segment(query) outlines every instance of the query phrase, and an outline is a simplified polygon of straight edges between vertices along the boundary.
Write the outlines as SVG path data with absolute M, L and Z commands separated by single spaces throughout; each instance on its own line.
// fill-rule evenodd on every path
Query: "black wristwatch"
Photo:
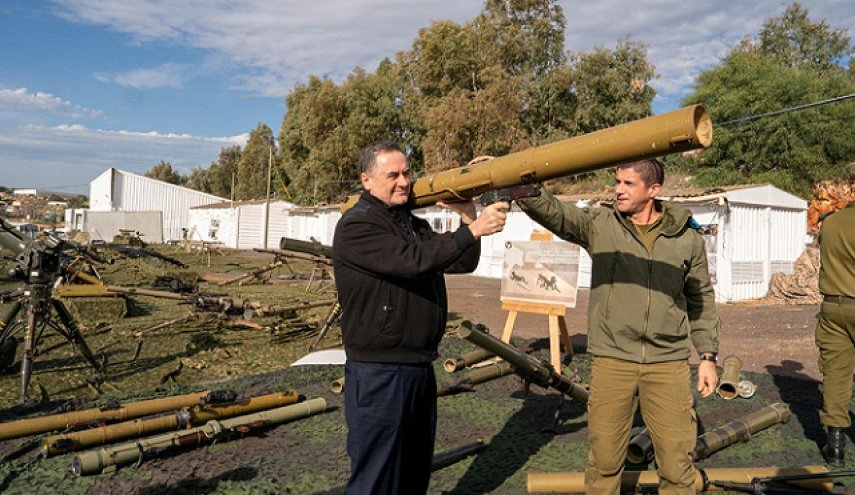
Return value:
M 698 358 L 702 361 L 709 361 L 715 364 L 717 364 L 717 355 L 715 354 L 701 354 Z

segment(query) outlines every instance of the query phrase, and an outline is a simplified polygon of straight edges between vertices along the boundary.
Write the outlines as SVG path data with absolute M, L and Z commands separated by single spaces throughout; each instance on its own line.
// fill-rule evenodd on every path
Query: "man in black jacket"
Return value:
M 337 223 L 333 244 L 334 273 L 342 312 L 341 324 L 347 360 L 345 367 L 345 414 L 348 427 L 347 451 L 351 459 L 351 473 L 347 488 L 348 494 L 424 494 L 428 488 L 436 425 L 436 383 L 431 362 L 437 357 L 437 348 L 445 330 L 447 303 L 443 273 L 467 273 L 476 269 L 480 253 L 478 238 L 500 231 L 504 225 L 508 204 L 500 202 L 485 208 L 477 219 L 473 202 L 438 203 L 461 214 L 461 227 L 453 232 L 436 234 L 426 221 L 414 216 L 406 206 L 411 186 L 410 171 L 405 155 L 396 143 L 385 141 L 366 146 L 360 154 L 360 178 L 364 189 L 359 200 Z

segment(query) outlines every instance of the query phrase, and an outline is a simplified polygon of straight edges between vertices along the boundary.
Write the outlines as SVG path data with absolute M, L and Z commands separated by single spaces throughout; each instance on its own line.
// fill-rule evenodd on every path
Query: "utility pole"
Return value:
M 264 221 L 263 244 L 263 249 L 268 249 L 268 236 L 269 222 L 270 200 L 271 177 L 272 171 L 272 162 L 273 140 L 271 136 L 269 151 L 269 158 L 267 172 L 267 182 L 266 193 L 265 210 Z

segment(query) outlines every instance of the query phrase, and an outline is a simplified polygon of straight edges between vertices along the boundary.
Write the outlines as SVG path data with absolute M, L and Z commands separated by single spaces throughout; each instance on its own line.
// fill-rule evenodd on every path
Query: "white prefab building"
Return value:
M 263 200 L 255 201 L 223 202 L 191 208 L 189 212 L 189 229 L 188 238 L 192 240 L 221 243 L 225 247 L 240 249 L 278 249 L 280 237 L 306 238 L 315 235 L 322 235 L 329 229 L 330 237 L 318 240 L 325 243 L 331 242 L 331 229 L 324 227 L 321 223 L 333 221 L 327 217 L 314 214 L 299 213 L 304 208 L 298 208 L 292 203 L 280 200 L 273 200 L 268 204 Z M 305 222 L 306 217 L 311 218 L 311 226 L 299 228 L 300 224 Z M 265 244 L 265 224 L 267 228 L 266 245 Z
M 161 219 L 162 237 L 163 241 L 179 240 L 183 238 L 183 231 L 189 225 L 189 212 L 192 207 L 221 202 L 223 198 L 117 169 L 111 168 L 90 182 L 90 212 L 159 212 Z M 109 239 L 119 231 L 114 232 L 99 232 L 103 239 Z M 139 230 L 132 224 L 125 224 L 122 228 Z M 87 231 L 87 226 L 83 225 L 79 230 Z

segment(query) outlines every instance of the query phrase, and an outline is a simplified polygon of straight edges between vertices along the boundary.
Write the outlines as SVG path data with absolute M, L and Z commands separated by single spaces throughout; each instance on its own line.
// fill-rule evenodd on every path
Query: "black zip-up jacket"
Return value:
M 445 329 L 447 313 L 447 298 L 443 273 L 468 273 L 476 269 L 480 253 L 480 244 L 464 224 L 454 232 L 436 234 L 426 221 L 415 216 L 405 207 L 389 207 L 365 191 L 358 202 L 344 214 L 336 226 L 333 244 L 333 265 L 339 300 L 342 306 L 341 326 L 347 359 L 355 361 L 414 364 L 432 362 L 437 356 L 437 348 Z

